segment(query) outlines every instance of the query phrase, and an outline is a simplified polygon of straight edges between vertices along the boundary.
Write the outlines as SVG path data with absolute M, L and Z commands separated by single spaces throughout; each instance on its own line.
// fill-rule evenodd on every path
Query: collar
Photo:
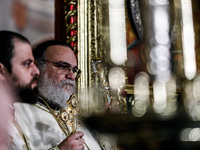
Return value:
M 57 111 L 60 110 L 60 107 L 56 104 L 52 102 L 53 103 L 50 103 L 46 100 L 47 99 L 41 96 L 40 97 L 39 95 L 38 99 L 37 103 L 38 102 L 45 106 L 46 107 L 47 107 L 43 100 L 41 99 L 44 99 L 48 104 L 50 108 Z

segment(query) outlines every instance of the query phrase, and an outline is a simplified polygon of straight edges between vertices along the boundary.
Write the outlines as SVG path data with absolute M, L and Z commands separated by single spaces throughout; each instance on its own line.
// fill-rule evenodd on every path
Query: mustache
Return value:
M 30 83 L 30 85 L 34 82 L 36 81 L 37 83 L 39 79 L 39 76 L 35 76 L 35 78 L 34 76 Z
M 76 85 L 75 81 L 69 80 L 71 79 L 65 79 L 67 80 L 62 80 L 60 83 L 61 86 L 63 86 L 67 84 L 70 84 L 74 87 L 76 87 Z

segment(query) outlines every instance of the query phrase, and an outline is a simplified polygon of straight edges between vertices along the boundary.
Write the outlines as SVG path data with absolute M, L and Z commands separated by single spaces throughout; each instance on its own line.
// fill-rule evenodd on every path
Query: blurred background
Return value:
M 45 38 L 47 36 L 54 36 L 54 20 L 55 16 L 54 9 L 55 11 L 54 4 L 54 0 L 1 0 L 0 3 L 0 30 L 10 30 L 15 31 L 21 33 L 29 39 L 32 43 L 41 38 Z
M 0 30 L 11 30 L 21 33 L 29 39 L 33 44 L 47 38 L 56 38 L 70 44 L 77 57 L 78 63 L 78 67 L 83 71 L 78 81 L 78 94 L 83 112 L 82 117 L 87 125 L 94 131 L 114 136 L 117 146 L 109 149 L 116 149 L 116 147 L 121 150 L 130 149 L 148 149 L 153 150 L 174 148 L 177 149 L 199 149 L 200 145 L 200 78 L 199 74 L 200 60 L 200 0 L 80 0 L 63 0 L 59 1 L 49 0 L 0 0 Z M 109 108 L 105 107 L 109 103 Z

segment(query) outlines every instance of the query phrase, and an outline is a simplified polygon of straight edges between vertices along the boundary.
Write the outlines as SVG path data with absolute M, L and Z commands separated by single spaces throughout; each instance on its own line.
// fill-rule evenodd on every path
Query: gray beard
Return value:
M 49 78 L 48 77 L 46 74 L 41 75 L 40 79 L 39 77 L 38 88 L 40 95 L 46 99 L 47 103 L 54 107 L 58 109 L 63 109 L 67 106 L 67 102 L 72 94 L 76 94 L 76 85 L 75 81 L 73 81 L 69 79 L 63 80 L 59 83 Z M 67 87 L 65 85 L 69 83 L 73 85 L 74 86 L 67 86 Z M 66 87 L 68 91 L 67 93 L 64 89 L 64 86 Z

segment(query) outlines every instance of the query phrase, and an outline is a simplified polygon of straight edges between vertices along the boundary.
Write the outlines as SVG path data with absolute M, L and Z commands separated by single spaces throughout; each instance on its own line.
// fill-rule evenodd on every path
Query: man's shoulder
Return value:
M 44 106 L 41 105 L 37 102 L 36 104 L 32 104 L 24 103 L 17 102 L 15 103 L 14 104 L 15 111 L 18 111 L 16 112 L 20 111 L 24 112 L 29 111 L 29 112 L 34 111 L 42 111 L 40 112 L 44 111 L 48 112 L 48 108 L 47 110 Z
M 32 107 L 34 105 L 31 104 L 19 102 L 15 102 L 14 105 L 15 108 L 24 107 Z
M 17 113 L 21 113 L 19 114 L 24 115 L 22 114 L 26 115 L 26 113 L 31 112 L 34 106 L 32 104 L 24 103 L 16 102 L 15 104 L 14 102 L 15 114 Z
M 59 143 L 63 140 L 65 136 L 53 116 L 49 113 L 37 106 L 41 106 L 37 104 L 32 105 L 30 104 L 19 103 L 15 104 L 15 117 L 19 125 L 23 131 L 27 136 L 29 140 L 29 142 L 33 148 L 34 149 L 48 149 L 53 146 L 58 144 Z
M 22 119 L 25 120 L 42 120 L 43 117 L 51 117 L 51 116 L 48 111 L 48 110 L 43 107 L 39 106 L 38 104 L 34 104 L 20 103 L 16 103 L 14 104 L 15 112 L 15 118 L 19 120 L 19 119 L 22 120 Z

